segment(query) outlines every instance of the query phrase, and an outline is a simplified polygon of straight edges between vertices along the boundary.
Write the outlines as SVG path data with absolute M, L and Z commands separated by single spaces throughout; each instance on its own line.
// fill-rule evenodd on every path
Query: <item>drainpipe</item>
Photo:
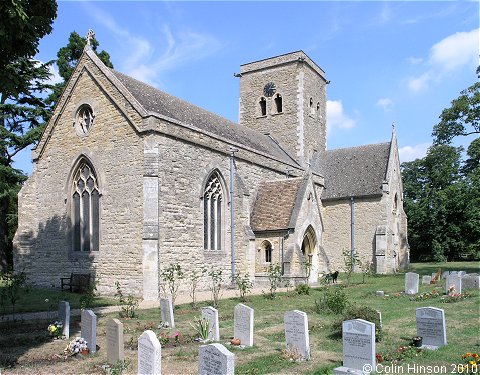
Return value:
M 234 230 L 234 183 L 235 167 L 234 160 L 235 152 L 238 152 L 238 149 L 230 148 L 231 153 L 230 158 L 230 205 L 231 227 L 231 281 L 233 285 L 235 278 L 235 253 Z
M 290 229 L 288 229 L 286 235 L 282 236 L 281 247 L 281 271 L 282 277 L 284 274 L 284 243 L 285 239 L 287 239 L 290 233 Z
M 352 267 L 352 271 L 354 271 L 355 267 L 355 240 L 354 236 L 355 222 L 354 218 L 355 202 L 353 197 L 351 197 L 351 246 L 351 255 Z

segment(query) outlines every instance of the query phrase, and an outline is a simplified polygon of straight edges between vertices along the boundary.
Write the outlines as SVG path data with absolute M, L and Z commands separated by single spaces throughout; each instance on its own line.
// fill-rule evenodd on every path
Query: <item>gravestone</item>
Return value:
M 106 324 L 106 333 L 107 355 L 107 363 L 114 365 L 119 361 L 124 361 L 124 345 L 123 324 L 117 319 L 109 319 Z
M 466 274 L 466 275 L 462 277 L 462 289 L 480 289 L 480 276 L 472 274 Z
M 445 279 L 450 273 L 450 271 L 443 271 L 442 274 L 442 279 Z
M 458 276 L 463 277 L 466 273 L 466 271 L 459 271 L 457 274 Z
M 308 331 L 308 318 L 306 313 L 298 310 L 291 311 L 287 311 L 284 315 L 285 335 L 287 351 L 297 351 L 300 356 L 305 360 L 309 360 L 310 358 L 309 332 Z
M 167 322 L 171 328 L 175 327 L 174 319 L 173 306 L 171 298 L 166 298 L 168 299 L 160 299 L 161 318 L 162 322 Z
M 63 324 L 63 329 L 62 333 L 68 340 L 69 336 L 70 314 L 70 307 L 69 302 L 65 301 L 61 301 L 59 302 L 58 315 L 58 320 L 62 322 Z
M 462 278 L 456 274 L 451 274 L 447 276 L 445 286 L 445 293 L 449 294 L 448 293 L 449 289 L 453 286 L 455 289 L 455 293 L 462 293 Z
M 249 346 L 253 346 L 253 338 L 254 316 L 254 310 L 251 308 L 243 304 L 237 304 L 234 309 L 234 338 L 240 339 L 241 345 Z
M 416 294 L 418 293 L 419 281 L 419 274 L 410 272 L 409 272 L 405 274 L 405 294 L 410 294 L 408 295 Z
M 199 356 L 198 375 L 234 375 L 234 354 L 232 353 L 222 345 L 218 343 L 214 343 L 212 344 L 199 346 Z
M 379 297 L 384 297 L 385 295 L 384 291 L 376 291 L 376 296 Z
M 210 332 L 208 338 L 210 340 L 216 341 L 220 340 L 219 328 L 218 317 L 218 310 L 210 306 L 207 307 L 203 308 L 202 309 L 202 317 L 209 321 Z
M 87 342 L 87 346 L 90 353 L 96 352 L 96 340 L 97 322 L 97 318 L 95 314 L 94 314 L 92 310 L 83 310 L 81 314 L 81 335 Z
M 154 332 L 150 330 L 146 330 L 141 335 L 138 340 L 138 374 L 145 375 L 154 375 L 161 374 L 161 345 Z
M 429 285 L 431 283 L 432 277 L 433 276 L 422 276 L 422 285 Z
M 334 374 L 350 374 L 354 373 L 363 374 L 365 369 L 369 369 L 368 373 L 374 370 L 376 366 L 375 330 L 375 324 L 361 319 L 343 321 L 342 326 L 343 361 L 343 366 L 334 369 Z
M 445 317 L 444 310 L 442 309 L 431 307 L 416 308 L 416 316 L 417 336 L 422 337 L 422 347 L 429 349 L 435 349 L 447 344 Z
M 456 275 L 454 276 L 458 275 L 458 272 L 457 271 L 451 271 L 449 275 Z

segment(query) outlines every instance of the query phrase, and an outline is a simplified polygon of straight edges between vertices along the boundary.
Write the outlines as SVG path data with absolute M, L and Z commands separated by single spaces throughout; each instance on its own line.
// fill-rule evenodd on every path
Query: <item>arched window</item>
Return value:
M 204 250 L 221 250 L 222 246 L 222 238 L 223 240 L 222 229 L 223 219 L 222 214 L 223 194 L 220 179 L 218 172 L 213 172 L 209 178 L 206 184 L 203 196 L 204 206 Z
M 259 102 L 260 108 L 260 115 L 262 116 L 266 116 L 266 99 L 263 97 L 262 97 Z
M 282 96 L 280 94 L 276 94 L 274 101 L 275 103 L 276 113 L 282 113 L 283 111 L 283 107 Z
M 310 98 L 309 104 L 310 112 L 311 115 L 314 115 L 314 109 L 313 102 L 313 98 Z
M 74 175 L 72 187 L 72 202 L 71 209 L 73 240 L 73 251 L 99 251 L 99 206 L 100 196 L 98 182 L 93 167 L 85 161 L 81 161 Z
M 308 225 L 308 227 L 304 235 L 304 236 L 301 247 L 302 254 L 307 257 L 310 262 L 312 258 L 315 251 L 316 243 L 316 238 L 315 233 L 312 227 Z

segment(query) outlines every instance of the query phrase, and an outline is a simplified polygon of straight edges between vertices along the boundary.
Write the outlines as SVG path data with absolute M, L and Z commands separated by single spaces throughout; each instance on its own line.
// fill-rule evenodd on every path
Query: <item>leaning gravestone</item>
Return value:
M 305 361 L 310 359 L 309 335 L 308 328 L 308 318 L 306 313 L 298 310 L 291 311 L 287 311 L 284 315 L 285 335 L 287 351 L 297 351 Z
M 218 343 L 214 343 L 212 344 L 199 346 L 199 358 L 198 375 L 234 375 L 234 354 L 232 353 L 222 345 Z
M 462 277 L 462 289 L 480 289 L 480 276 L 472 274 L 466 274 L 466 275 Z
M 361 319 L 355 319 L 342 322 L 343 365 L 343 366 L 334 369 L 334 374 L 360 374 L 369 373 L 375 370 L 376 364 L 375 331 L 375 324 Z
M 114 365 L 119 361 L 124 361 L 124 345 L 123 324 L 117 319 L 112 318 L 108 320 L 106 324 L 106 333 L 107 355 L 107 363 Z
M 451 274 L 447 276 L 446 280 L 445 289 L 445 293 L 449 294 L 448 293 L 450 288 L 452 287 L 455 289 L 455 293 L 462 293 L 462 278 L 455 273 L 456 274 Z
M 87 346 L 90 353 L 96 352 L 96 340 L 97 322 L 97 318 L 95 314 L 94 314 L 92 310 L 83 310 L 81 314 L 81 335 L 87 342 Z
M 69 302 L 65 301 L 61 301 L 59 302 L 58 315 L 58 320 L 62 322 L 63 324 L 63 334 L 68 340 L 69 336 L 70 314 L 70 307 Z
M 445 315 L 443 309 L 431 307 L 416 308 L 416 316 L 417 336 L 422 337 L 422 347 L 429 349 L 436 349 L 447 344 L 446 333 Z
M 145 330 L 142 334 L 138 340 L 138 374 L 145 375 L 157 375 L 161 374 L 161 345 L 154 332 L 150 330 Z
M 167 322 L 171 328 L 175 327 L 174 319 L 173 306 L 171 298 L 166 298 L 168 299 L 160 299 L 161 318 L 162 322 Z
M 432 276 L 422 276 L 422 285 L 428 285 L 430 284 L 432 280 Z
M 405 294 L 409 294 L 409 295 L 418 293 L 419 281 L 419 274 L 410 272 L 409 272 L 405 274 Z
M 218 310 L 210 306 L 208 307 L 202 308 L 202 317 L 209 321 L 210 332 L 208 338 L 210 340 L 216 341 L 220 340 L 219 328 L 218 315 Z
M 240 339 L 241 345 L 249 346 L 253 346 L 253 337 L 254 315 L 254 310 L 251 308 L 243 304 L 237 304 L 234 309 L 234 338 Z

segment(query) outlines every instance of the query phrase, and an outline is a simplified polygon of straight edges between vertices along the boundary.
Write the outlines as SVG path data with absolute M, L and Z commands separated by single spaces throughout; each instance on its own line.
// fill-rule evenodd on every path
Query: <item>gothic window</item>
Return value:
M 271 263 L 272 259 L 272 246 L 270 242 L 267 242 L 265 245 L 265 262 L 267 263 Z
M 223 216 L 223 193 L 219 175 L 218 172 L 213 172 L 209 178 L 206 184 L 203 196 L 204 206 L 204 250 L 221 250 L 222 246 L 222 227 L 224 219 Z
M 397 192 L 394 197 L 393 206 L 393 214 L 396 214 L 397 213 L 398 205 L 398 197 Z
M 314 111 L 313 98 L 310 98 L 309 106 L 310 110 L 310 114 L 313 115 L 314 115 Z
M 262 97 L 259 102 L 260 108 L 260 115 L 262 116 L 266 116 L 266 99 L 263 97 Z
M 276 113 L 281 113 L 283 112 L 283 108 L 282 97 L 280 94 L 276 94 L 274 101 L 275 105 Z
M 97 179 L 93 167 L 86 162 L 84 160 L 79 166 L 74 176 L 73 182 L 72 203 L 72 210 L 71 215 L 72 219 L 73 247 L 74 251 L 99 251 L 99 205 L 100 197 Z

